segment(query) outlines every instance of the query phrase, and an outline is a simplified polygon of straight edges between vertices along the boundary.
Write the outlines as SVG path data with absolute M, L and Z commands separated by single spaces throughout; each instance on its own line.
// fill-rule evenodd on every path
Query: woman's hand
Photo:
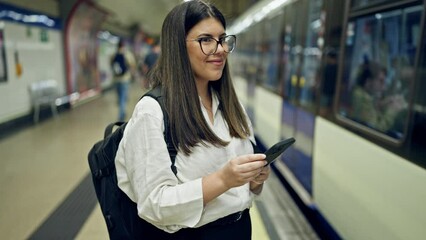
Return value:
M 222 168 L 218 171 L 211 174 L 207 176 L 203 177 L 202 181 L 203 195 L 203 201 L 204 205 L 205 205 L 217 197 L 231 188 L 240 186 L 255 180 L 255 178 L 260 176 L 266 164 L 265 158 L 266 158 L 265 154 L 248 154 L 246 155 L 239 156 L 231 160 Z
M 254 180 L 250 181 L 256 184 L 263 184 L 269 176 L 270 172 L 270 167 L 269 165 L 264 167 L 263 167 L 261 171 L 258 176 L 255 177 Z
M 253 180 L 261 174 L 263 170 L 266 163 L 264 154 L 249 154 L 245 155 L 241 155 L 231 160 L 220 170 L 220 174 L 221 178 L 225 185 L 229 188 L 237 187 L 245 184 Z
M 254 178 L 255 179 L 250 182 L 250 189 L 253 193 L 258 194 L 261 192 L 263 184 L 269 176 L 270 174 L 270 165 L 263 167 L 259 175 Z

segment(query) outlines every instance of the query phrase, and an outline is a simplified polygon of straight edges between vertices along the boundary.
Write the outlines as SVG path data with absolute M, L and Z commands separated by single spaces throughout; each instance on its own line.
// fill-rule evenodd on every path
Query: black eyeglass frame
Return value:
M 219 43 L 220 44 L 224 50 L 224 52 L 228 53 L 232 53 L 235 48 L 237 39 L 236 36 L 237 35 L 226 35 L 222 37 L 221 36 L 220 40 L 216 40 L 216 39 L 210 36 L 201 37 L 194 39 L 189 39 L 186 41 L 196 41 L 199 43 L 201 51 L 203 52 L 203 54 L 207 55 L 207 56 L 215 54 L 217 51 Z M 214 51 L 212 53 L 208 54 L 204 52 L 203 48 L 201 43 L 203 38 L 210 38 L 215 41 L 216 41 L 216 47 Z M 226 51 L 223 46 L 223 42 L 225 38 L 230 37 L 234 38 L 234 46 L 231 51 Z

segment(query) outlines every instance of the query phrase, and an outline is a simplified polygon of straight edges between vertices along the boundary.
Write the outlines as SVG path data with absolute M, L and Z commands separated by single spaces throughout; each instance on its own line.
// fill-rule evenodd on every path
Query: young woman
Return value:
M 162 110 L 158 102 L 150 97 L 144 97 L 139 101 L 127 126 L 116 157 L 118 185 L 129 199 L 130 204 L 126 209 L 130 216 L 133 210 L 135 216 L 141 221 L 149 222 L 152 228 L 147 228 L 136 220 L 131 222 L 130 233 L 135 236 L 139 235 L 145 239 L 251 239 L 251 223 L 248 209 L 252 206 L 253 197 L 261 192 L 264 181 L 269 177 L 270 167 L 265 167 L 265 154 L 254 154 L 252 143 L 254 139 L 250 121 L 237 98 L 228 69 L 227 56 L 235 47 L 237 37 L 225 34 L 226 25 L 224 17 L 217 8 L 203 1 L 195 0 L 177 5 L 167 16 L 163 24 L 161 40 L 161 53 L 156 66 L 149 76 L 153 88 L 161 87 L 172 140 L 178 152 L 175 160 L 176 174 L 170 168 L 171 162 L 163 133 L 165 129 Z M 138 209 L 131 206 L 134 202 Z

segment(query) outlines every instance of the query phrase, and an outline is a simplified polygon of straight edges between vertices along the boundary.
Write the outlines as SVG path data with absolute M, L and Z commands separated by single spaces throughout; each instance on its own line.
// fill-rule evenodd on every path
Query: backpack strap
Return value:
M 163 99 L 162 94 L 161 87 L 159 86 L 153 89 L 152 89 L 146 93 L 140 98 L 142 98 L 145 96 L 149 96 L 155 99 L 159 104 L 162 110 L 164 118 L 164 123 L 165 127 L 164 138 L 167 145 L 167 147 L 172 163 L 171 168 L 174 174 L 176 175 L 177 173 L 177 169 L 175 165 L 175 159 L 177 154 L 177 150 L 174 145 L 172 141 L 171 133 L 169 124 L 168 115 L 165 109 L 164 104 L 164 97 Z
M 127 123 L 122 121 L 119 121 L 111 123 L 105 128 L 104 135 L 104 139 L 108 137 L 111 133 L 112 134 L 114 127 L 122 127 L 120 126 L 128 124 Z M 122 126 L 124 127 L 126 126 Z

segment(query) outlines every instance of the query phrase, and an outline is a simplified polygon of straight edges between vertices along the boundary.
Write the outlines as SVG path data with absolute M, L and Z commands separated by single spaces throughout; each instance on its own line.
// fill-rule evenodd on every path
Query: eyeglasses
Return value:
M 199 42 L 202 52 L 206 55 L 212 55 L 216 53 L 218 48 L 219 43 L 220 44 L 225 52 L 227 53 L 231 53 L 235 48 L 236 44 L 236 36 L 234 35 L 228 35 L 221 37 L 217 40 L 214 38 L 210 36 L 200 37 L 196 39 L 190 39 L 186 41 L 195 41 Z

